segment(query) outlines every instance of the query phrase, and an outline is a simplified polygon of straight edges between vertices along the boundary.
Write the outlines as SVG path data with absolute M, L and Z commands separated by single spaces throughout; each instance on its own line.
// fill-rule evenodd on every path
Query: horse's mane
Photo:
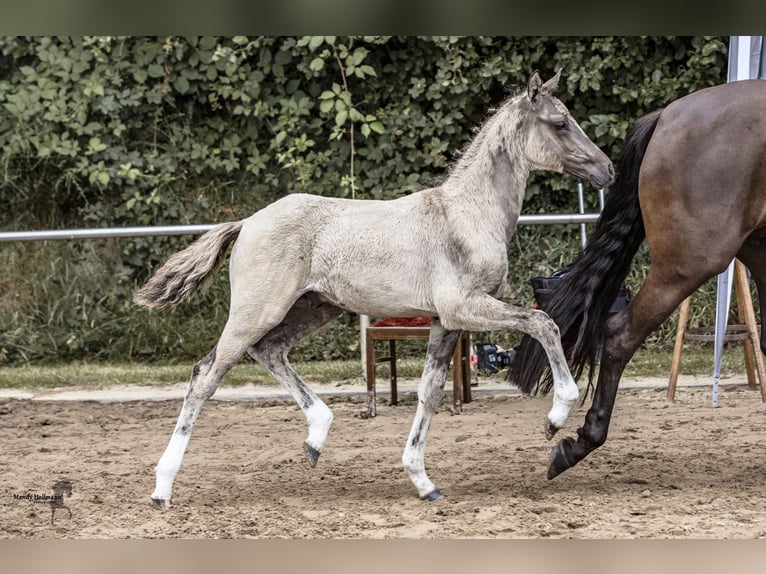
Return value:
M 499 119 L 501 115 L 514 109 L 514 105 L 525 93 L 522 87 L 515 87 L 499 106 L 489 108 L 483 121 L 473 128 L 471 137 L 455 155 L 455 159 L 451 163 L 442 179 L 441 184 L 453 177 L 459 177 L 462 172 L 472 165 L 479 155 L 483 146 L 493 129 L 497 129 Z M 497 138 L 497 145 L 503 145 L 506 140 L 502 138 Z M 513 130 L 509 129 L 505 135 L 513 135 Z M 508 124 L 502 123 L 500 129 Z
M 525 87 L 516 85 L 510 88 L 507 96 L 499 105 L 488 108 L 482 120 L 471 129 L 471 137 L 465 141 L 461 148 L 454 152 L 454 156 L 443 173 L 433 177 L 424 184 L 417 184 L 410 186 L 411 193 L 415 193 L 441 186 L 448 180 L 473 163 L 484 139 L 481 135 L 482 130 L 486 130 L 493 117 L 500 114 L 504 107 L 510 107 L 511 103 L 519 97 L 524 95 Z

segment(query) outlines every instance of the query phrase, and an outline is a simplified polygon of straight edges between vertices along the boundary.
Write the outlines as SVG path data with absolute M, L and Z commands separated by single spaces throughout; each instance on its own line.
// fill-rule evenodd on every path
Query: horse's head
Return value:
M 595 188 L 602 188 L 613 181 L 615 172 L 611 161 L 586 135 L 561 101 L 552 95 L 558 86 L 561 70 L 554 77 L 544 83 L 537 72 L 530 77 L 526 96 L 528 100 L 530 122 L 527 123 L 526 146 L 527 158 L 533 169 L 549 170 L 569 173 L 574 176 L 588 180 Z

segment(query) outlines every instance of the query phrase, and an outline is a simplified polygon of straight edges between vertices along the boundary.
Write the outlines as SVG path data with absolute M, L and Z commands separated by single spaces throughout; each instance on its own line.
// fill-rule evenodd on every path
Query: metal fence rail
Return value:
M 201 234 L 213 228 L 215 224 L 202 224 L 198 225 L 164 226 L 80 229 L 37 231 L 22 231 L 0 232 L 0 242 L 11 242 L 49 240 L 63 240 L 109 238 Z M 597 220 L 599 214 L 554 214 L 552 215 L 521 215 L 518 222 L 520 225 L 549 224 L 575 224 L 592 223 Z

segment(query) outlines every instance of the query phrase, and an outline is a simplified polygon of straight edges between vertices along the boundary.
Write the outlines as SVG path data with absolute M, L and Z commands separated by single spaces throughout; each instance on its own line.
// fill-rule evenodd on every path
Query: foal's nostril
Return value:
M 608 174 L 612 177 L 616 176 L 615 175 L 615 171 L 612 163 L 610 162 L 608 165 Z

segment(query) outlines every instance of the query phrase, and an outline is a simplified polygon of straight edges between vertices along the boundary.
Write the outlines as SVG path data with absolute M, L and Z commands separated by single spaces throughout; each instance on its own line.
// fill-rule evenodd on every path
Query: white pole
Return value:
M 717 277 L 717 297 L 714 348 L 714 365 L 712 399 L 712 406 L 717 407 L 718 390 L 721 368 L 723 345 L 727 327 L 731 296 L 732 281 L 734 269 L 734 261 L 732 261 L 726 270 Z M 737 55 L 734 63 L 730 57 L 729 65 L 730 71 L 733 63 L 735 77 L 728 73 L 729 81 L 747 80 L 753 77 L 751 73 L 752 36 L 736 36 Z
M 578 197 L 579 213 L 584 215 L 585 211 L 584 200 L 583 186 L 582 181 L 578 178 Z M 580 227 L 581 235 L 581 243 L 582 247 L 585 247 L 587 240 L 587 232 L 585 223 L 581 223 Z
M 735 80 L 743 80 L 751 78 L 751 68 L 750 64 L 751 58 L 751 36 L 737 36 L 737 61 L 736 66 L 737 74 Z
M 712 406 L 717 408 L 718 388 L 720 377 L 723 348 L 728 321 L 732 287 L 732 281 L 734 266 L 734 261 L 732 261 L 726 271 L 718 275 L 717 282 L 717 298 L 715 328 L 714 349 L 714 370 L 712 400 Z

